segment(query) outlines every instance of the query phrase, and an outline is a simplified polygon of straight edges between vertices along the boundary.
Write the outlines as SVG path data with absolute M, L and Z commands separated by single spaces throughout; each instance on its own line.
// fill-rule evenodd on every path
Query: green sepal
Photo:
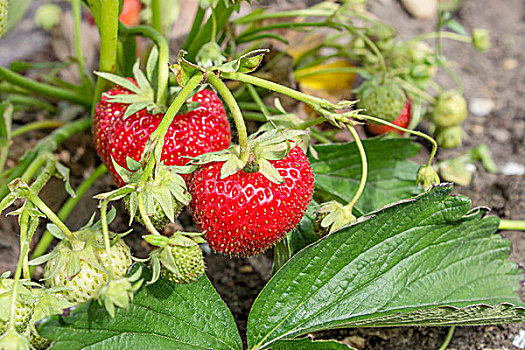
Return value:
M 133 300 L 134 293 L 139 290 L 142 285 L 143 281 L 141 278 L 142 270 L 140 267 L 135 273 L 128 277 L 124 277 L 119 279 L 113 279 L 109 281 L 109 283 L 102 287 L 99 292 L 98 299 L 99 304 L 104 306 L 110 316 L 113 318 L 115 317 L 115 307 L 123 308 L 128 310 L 130 305 Z
M 328 231 L 328 233 L 332 233 L 349 224 L 356 221 L 356 217 L 352 214 L 352 208 L 344 206 L 336 201 L 332 201 L 323 204 L 318 212 L 318 215 L 321 215 L 322 219 L 320 225 L 323 229 Z
M 49 231 L 51 235 L 60 240 L 64 239 L 65 236 L 61 229 L 56 225 L 51 223 L 48 223 L 46 226 L 47 231 Z
M 148 243 L 155 246 L 160 247 L 164 247 L 169 244 L 169 238 L 165 236 L 154 235 L 150 234 L 151 235 L 147 235 L 143 236 L 143 239 Z
M 210 68 L 210 70 L 218 72 L 233 73 L 231 72 L 249 73 L 254 71 L 258 68 L 261 63 L 263 59 L 265 54 L 270 51 L 267 49 L 257 49 L 259 50 L 254 50 L 247 53 L 234 60 L 228 62 L 224 64 Z
M 158 55 L 159 54 L 157 46 L 154 45 L 150 51 L 146 64 L 146 73 L 147 79 L 151 82 L 154 80 L 157 73 L 157 69 Z
M 196 73 L 200 71 L 205 75 L 206 71 L 202 68 L 197 65 L 188 61 L 183 57 L 188 53 L 185 51 L 180 49 L 177 59 L 177 64 L 170 64 L 169 68 L 174 74 L 178 83 L 181 87 L 185 86 L 191 77 Z

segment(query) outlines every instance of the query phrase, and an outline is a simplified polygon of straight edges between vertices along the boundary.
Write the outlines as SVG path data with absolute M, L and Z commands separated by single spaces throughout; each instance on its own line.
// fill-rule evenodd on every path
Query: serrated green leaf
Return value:
M 271 349 L 274 350 L 299 350 L 297 349 L 306 350 L 357 350 L 352 347 L 334 340 L 319 340 L 315 341 L 309 338 L 300 338 L 302 339 L 286 340 L 282 340 L 275 342 Z
M 510 242 L 495 233 L 500 220 L 495 217 L 482 217 L 484 211 L 471 211 L 469 198 L 461 196 L 450 196 L 452 185 L 441 185 L 418 197 L 379 210 L 365 220 L 327 236 L 299 252 L 286 263 L 269 282 L 255 301 L 248 319 L 248 343 L 250 349 L 265 348 L 280 339 L 288 339 L 318 330 L 346 327 L 413 325 L 464 325 L 525 322 L 525 307 L 516 292 L 523 276 L 517 265 L 507 260 L 510 252 Z
M 369 212 L 392 202 L 410 197 L 422 191 L 416 185 L 416 179 L 419 166 L 407 159 L 416 155 L 419 150 L 419 146 L 408 139 L 386 139 L 376 138 L 371 140 L 364 140 L 363 144 L 368 158 L 368 177 L 365 190 L 354 208 L 363 213 Z M 319 145 L 314 146 L 318 158 L 309 157 L 315 179 L 316 188 L 329 194 L 341 203 L 346 204 L 350 202 L 358 188 L 361 176 L 361 163 L 355 142 L 345 144 Z
M 69 316 L 53 316 L 43 321 L 38 329 L 41 335 L 53 340 L 53 349 L 59 350 L 92 349 L 128 349 L 132 343 L 132 349 L 218 349 L 242 349 L 242 342 L 231 313 L 206 276 L 201 276 L 195 282 L 188 284 L 178 284 L 159 279 L 155 284 L 142 287 L 135 296 L 128 310 L 116 309 L 114 320 L 109 316 L 103 307 L 98 305 L 96 301 L 91 301 L 72 310 Z M 148 281 L 151 277 L 151 272 L 142 265 L 144 272 L 143 277 Z

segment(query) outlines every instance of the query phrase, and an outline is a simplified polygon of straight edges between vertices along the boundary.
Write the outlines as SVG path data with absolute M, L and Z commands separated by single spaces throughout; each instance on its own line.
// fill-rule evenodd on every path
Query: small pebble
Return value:
M 508 130 L 500 128 L 495 128 L 490 131 L 491 134 L 498 142 L 503 143 L 507 142 L 511 137 L 511 133 Z
M 518 67 L 518 63 L 519 64 L 517 60 L 510 58 L 508 58 L 503 61 L 503 69 L 508 70 L 512 70 Z
M 469 105 L 469 109 L 472 114 L 479 117 L 483 117 L 491 113 L 492 111 L 495 107 L 495 103 L 493 100 L 485 98 L 472 98 Z
M 253 271 L 253 267 L 250 265 L 244 265 L 239 268 L 239 272 L 242 273 L 252 273 Z
M 502 172 L 505 175 L 516 175 L 521 176 L 525 174 L 525 166 L 521 164 L 519 164 L 515 162 L 509 162 L 504 165 Z
M 513 339 L 512 345 L 520 349 L 525 349 L 525 330 L 520 330 L 518 335 Z
M 409 14 L 416 18 L 421 19 L 431 19 L 435 18 L 437 11 L 437 6 L 438 0 L 401 0 L 402 5 Z

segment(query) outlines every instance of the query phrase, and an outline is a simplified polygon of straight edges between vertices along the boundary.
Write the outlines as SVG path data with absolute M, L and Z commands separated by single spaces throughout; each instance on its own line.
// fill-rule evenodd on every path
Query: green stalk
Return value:
M 501 230 L 516 230 L 525 231 L 525 220 L 509 220 L 501 219 L 500 222 L 498 229 Z
M 100 46 L 100 51 L 99 72 L 115 73 L 117 54 L 118 30 L 119 1 L 113 0 L 101 0 L 100 20 L 99 27 L 98 26 L 101 41 Z M 98 77 L 92 104 L 92 114 L 94 113 L 94 109 L 102 94 L 106 90 L 108 82 L 105 79 Z
M 24 125 L 12 131 L 11 137 L 13 138 L 21 135 L 30 131 L 48 128 L 57 128 L 62 126 L 65 124 L 63 121 L 49 120 L 44 120 L 42 121 L 37 121 L 30 123 Z
M 223 98 L 230 110 L 234 119 L 236 126 L 239 139 L 240 151 L 240 159 L 243 163 L 247 162 L 250 154 L 250 152 L 248 145 L 248 137 L 246 128 L 242 114 L 240 109 L 234 97 L 231 92 L 218 76 L 211 72 L 208 72 L 207 76 L 207 80 L 210 84 L 214 86 Z
M 22 271 L 24 256 L 28 253 L 21 248 L 16 270 L 15 269 L 14 280 L 10 308 L 9 329 L 14 330 L 15 328 L 16 302 L 18 294 L 18 286 Z M 20 238 L 21 242 L 26 239 L 28 226 L 29 216 L 26 211 L 21 215 L 20 224 Z
M 360 155 L 362 166 L 362 173 L 360 183 L 355 195 L 354 196 L 351 201 L 346 207 L 354 209 L 353 208 L 356 203 L 362 194 L 364 190 L 367 181 L 368 169 L 367 160 L 367 156 L 359 136 L 353 125 L 347 124 L 346 125 L 354 139 Z
M 104 243 L 107 256 L 108 260 L 108 265 L 107 267 L 109 274 L 110 279 L 113 279 L 114 275 L 113 274 L 111 254 L 111 249 L 109 235 L 109 231 L 107 219 L 107 210 L 108 200 L 103 200 L 100 205 L 100 218 L 102 226 L 102 230 L 104 238 Z
M 107 172 L 106 167 L 102 164 L 96 168 L 94 172 L 83 182 L 76 188 L 76 197 L 70 197 L 64 204 L 60 210 L 57 215 L 60 220 L 65 220 L 80 200 L 95 181 Z M 47 230 L 42 236 L 39 241 L 32 254 L 31 259 L 34 259 L 44 254 L 51 243 L 55 237 Z M 31 271 L 33 271 L 35 267 L 31 267 Z
M 472 38 L 471 37 L 456 33 L 445 31 L 439 31 L 441 32 L 436 32 L 421 34 L 407 41 L 407 43 L 420 41 L 423 40 L 434 39 L 438 38 L 438 37 L 457 41 L 466 43 L 470 43 L 472 42 Z
M 247 74 L 236 72 L 223 73 L 220 75 L 226 79 L 230 79 L 257 86 L 282 94 L 290 97 L 296 100 L 307 104 L 315 109 L 322 108 L 333 108 L 333 104 L 326 100 L 305 94 L 296 90 L 286 87 L 276 83 Z
M 147 26 L 138 26 L 131 28 L 125 28 L 121 25 L 121 29 L 124 29 L 127 35 L 141 35 L 149 38 L 155 43 L 159 50 L 158 63 L 158 71 L 156 103 L 159 106 L 165 106 L 166 104 L 169 73 L 169 45 L 167 39 L 159 32 L 152 28 Z
M 154 152 L 161 151 L 164 145 L 164 141 L 166 134 L 176 115 L 185 102 L 190 96 L 194 89 L 199 85 L 203 78 L 203 74 L 199 71 L 192 76 L 183 88 L 177 95 L 165 114 L 162 120 L 155 131 L 150 136 L 150 140 L 155 140 L 156 144 Z M 155 157 L 150 157 L 139 182 L 139 187 L 146 183 L 154 168 L 156 163 Z
M 91 105 L 91 101 L 82 94 L 65 88 L 58 87 L 43 83 L 37 82 L 31 79 L 27 78 L 4 67 L 0 67 L 0 79 L 4 80 L 12 84 L 19 86 L 39 95 L 54 98 L 60 100 L 64 100 L 89 108 Z
M 448 347 L 453 336 L 455 328 L 455 326 L 451 326 L 443 343 L 438 350 L 446 350 Z
M 73 234 L 65 224 L 57 216 L 38 196 L 35 192 L 30 189 L 26 199 L 30 201 L 60 229 L 64 234 L 68 240 L 73 241 Z
M 82 84 L 86 89 L 86 91 L 93 92 L 93 84 L 91 80 L 86 76 L 85 61 L 84 57 L 82 53 L 81 30 L 81 0 L 72 0 L 72 10 L 74 17 L 74 25 L 75 47 L 76 55 L 79 74 L 82 80 Z
M 433 159 L 437 151 L 438 146 L 436 141 L 431 137 L 421 132 L 404 128 L 400 126 L 393 124 L 382 119 L 362 114 L 354 115 L 354 118 L 359 119 L 363 119 L 372 121 L 381 124 L 389 126 L 401 131 L 409 133 L 413 135 L 418 136 L 424 138 L 429 141 L 432 145 L 432 149 L 429 157 L 427 161 L 426 166 L 430 166 Z
M 183 48 L 184 50 L 188 51 L 188 47 L 189 47 L 193 39 L 196 38 L 204 18 L 205 10 L 200 6 L 198 6 L 193 22 L 192 27 L 184 43 Z
M 148 215 L 145 208 L 145 201 L 143 193 L 143 189 L 140 189 L 137 194 L 137 198 L 139 213 L 148 231 L 152 234 L 157 235 L 161 235 L 157 229 L 155 228 Z
M 263 113 L 264 117 L 268 120 L 270 115 L 267 107 L 262 100 L 256 90 L 253 86 L 253 85 L 248 84 L 246 85 L 250 94 L 252 98 L 255 102 L 259 110 Z
M 162 33 L 162 24 L 161 17 L 160 0 L 151 0 L 152 21 L 152 26 L 158 33 Z

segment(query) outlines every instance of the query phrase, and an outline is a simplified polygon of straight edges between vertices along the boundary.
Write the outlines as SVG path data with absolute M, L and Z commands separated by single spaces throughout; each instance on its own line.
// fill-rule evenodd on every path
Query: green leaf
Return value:
M 42 336 L 53 340 L 53 349 L 59 350 L 90 349 L 218 349 L 242 349 L 242 342 L 231 313 L 219 296 L 206 276 L 202 276 L 193 283 L 187 284 L 172 283 L 159 279 L 155 284 L 143 287 L 136 294 L 128 311 L 116 308 L 114 320 L 110 317 L 104 308 L 95 301 L 91 301 L 72 310 L 69 316 L 59 315 L 44 319 L 38 330 Z M 151 279 L 151 272 L 142 265 L 138 265 L 143 267 L 145 280 Z
M 355 206 L 356 210 L 366 213 L 398 200 L 408 198 L 421 192 L 416 185 L 416 179 L 419 166 L 407 159 L 416 155 L 419 150 L 419 146 L 408 139 L 388 139 L 376 138 L 371 140 L 364 140 L 363 144 L 368 158 L 368 179 L 364 192 Z M 343 144 L 317 145 L 313 147 L 317 153 L 317 158 L 309 158 L 315 178 L 316 188 L 328 193 L 341 203 L 346 204 L 350 202 L 358 188 L 361 176 L 361 162 L 355 142 Z
M 452 19 L 450 19 L 446 22 L 446 26 L 452 30 L 453 31 L 457 33 L 465 36 L 469 36 L 468 34 L 461 24 L 456 21 Z
M 288 261 L 269 282 L 255 301 L 248 319 L 248 342 L 250 349 L 264 348 L 280 339 L 288 339 L 319 330 L 346 327 L 413 325 L 471 325 L 519 322 L 525 321 L 525 308 L 517 293 L 523 274 L 515 263 L 509 262 L 510 242 L 495 233 L 499 223 L 498 217 L 483 217 L 484 209 L 470 210 L 470 200 L 462 196 L 449 196 L 453 186 L 445 183 L 420 196 L 379 210 L 359 223 L 327 236 L 302 250 Z
M 321 340 L 315 341 L 309 338 L 300 338 L 302 339 L 286 340 L 281 340 L 276 342 L 272 346 L 272 350 L 295 350 L 299 349 L 304 350 L 355 350 L 354 348 L 347 345 L 334 340 Z

